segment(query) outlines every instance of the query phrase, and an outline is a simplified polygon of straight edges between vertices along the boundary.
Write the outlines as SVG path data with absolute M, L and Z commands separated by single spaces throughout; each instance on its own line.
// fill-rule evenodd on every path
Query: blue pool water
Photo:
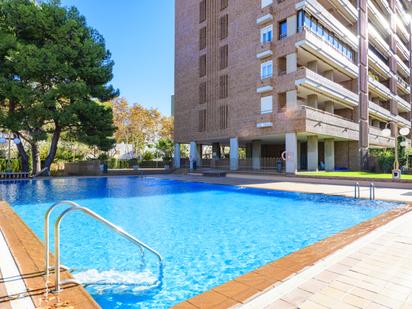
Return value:
M 0 184 L 0 193 L 40 238 L 43 238 L 43 219 L 46 209 L 54 202 L 66 199 L 73 200 L 89 208 L 118 225 L 159 251 L 164 258 L 164 275 L 161 286 L 156 284 L 156 260 L 146 253 L 146 264 L 142 264 L 138 249 L 98 223 L 80 213 L 73 213 L 66 218 L 62 225 L 62 259 L 64 264 L 75 269 L 77 278 L 88 284 L 87 288 L 103 308 L 167 308 L 245 273 L 375 216 L 399 205 L 386 202 L 359 200 L 321 195 L 292 193 L 227 186 L 133 177 L 114 177 L 110 178 L 76 178 L 30 181 L 7 184 Z M 92 285 L 102 280 L 107 285 Z

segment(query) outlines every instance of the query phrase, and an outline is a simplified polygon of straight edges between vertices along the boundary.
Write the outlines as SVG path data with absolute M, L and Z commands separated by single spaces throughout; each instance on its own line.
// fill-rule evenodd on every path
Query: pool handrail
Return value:
M 58 207 L 60 206 L 64 206 L 65 205 L 71 207 L 81 207 L 80 205 L 74 202 L 66 200 L 63 200 L 52 205 L 47 211 L 45 215 L 44 222 L 44 232 L 45 254 L 45 273 L 47 277 L 49 275 L 49 271 L 54 268 L 50 268 L 50 247 L 49 232 L 49 228 L 50 216 L 53 210 Z
M 62 212 L 60 216 L 57 219 L 54 226 L 55 242 L 55 249 L 56 263 L 55 267 L 56 271 L 55 280 L 55 288 L 54 292 L 58 294 L 61 290 L 60 269 L 61 266 L 60 261 L 60 226 L 62 221 L 65 216 L 72 212 L 76 211 L 80 211 L 88 215 L 108 227 L 115 232 L 130 241 L 136 245 L 142 250 L 143 247 L 157 257 L 159 265 L 159 282 L 162 282 L 163 274 L 163 258 L 157 251 L 152 248 L 128 233 L 121 228 L 115 225 L 101 216 L 87 208 L 76 204 L 76 206 L 71 207 Z

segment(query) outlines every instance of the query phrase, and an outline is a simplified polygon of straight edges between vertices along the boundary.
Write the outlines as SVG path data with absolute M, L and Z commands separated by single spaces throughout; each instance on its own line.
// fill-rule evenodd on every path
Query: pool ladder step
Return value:
M 61 201 L 51 206 L 47 211 L 45 215 L 44 224 L 45 257 L 45 273 L 47 277 L 52 269 L 56 272 L 55 279 L 55 288 L 54 293 L 59 293 L 62 289 L 61 285 L 68 283 L 79 283 L 73 279 L 61 281 L 61 271 L 68 271 L 67 267 L 62 265 L 60 261 L 60 226 L 64 217 L 70 213 L 77 211 L 81 212 L 96 220 L 116 233 L 128 240 L 135 245 L 139 247 L 142 258 L 144 257 L 144 249 L 153 254 L 158 260 L 158 280 L 161 284 L 163 277 L 163 258 L 158 252 L 125 231 L 120 227 L 115 225 L 91 210 L 76 203 L 71 201 Z M 50 266 L 50 243 L 49 232 L 50 216 L 53 210 L 60 206 L 68 206 L 59 216 L 56 221 L 54 227 L 54 231 L 55 241 L 54 246 L 55 248 L 56 262 L 54 266 Z
M 370 183 L 369 188 L 369 196 L 370 200 L 375 200 L 376 198 L 376 187 L 374 183 Z M 356 199 L 360 199 L 361 197 L 361 193 L 359 181 L 354 184 L 354 198 Z

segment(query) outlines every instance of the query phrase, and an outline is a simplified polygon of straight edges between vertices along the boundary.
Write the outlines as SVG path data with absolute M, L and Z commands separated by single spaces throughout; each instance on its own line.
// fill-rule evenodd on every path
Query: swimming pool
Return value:
M 0 185 L 0 193 L 39 237 L 43 239 L 43 219 L 45 211 L 54 202 L 66 199 L 75 201 L 93 210 L 159 251 L 164 259 L 164 276 L 160 286 L 156 284 L 157 261 L 146 254 L 146 263 L 142 264 L 139 251 L 132 245 L 90 218 L 80 213 L 74 213 L 67 217 L 62 225 L 61 240 L 62 262 L 76 271 L 76 276 L 85 283 L 92 284 L 102 280 L 112 285 L 88 285 L 87 289 L 103 308 L 166 308 L 270 262 L 398 206 L 400 204 L 375 201 L 359 200 L 321 195 L 284 192 L 148 178 L 128 177 L 113 177 L 109 178 L 73 178 L 25 181 Z M 123 287 L 117 283 L 128 284 Z

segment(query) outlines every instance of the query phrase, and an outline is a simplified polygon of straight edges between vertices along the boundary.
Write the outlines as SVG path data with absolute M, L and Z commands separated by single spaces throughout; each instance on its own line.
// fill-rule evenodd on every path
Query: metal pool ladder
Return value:
M 143 259 L 145 249 L 154 255 L 158 260 L 159 269 L 158 267 L 159 282 L 161 282 L 163 277 L 163 258 L 158 252 L 125 231 L 89 209 L 71 201 L 61 201 L 51 206 L 47 211 L 45 215 L 44 226 L 45 252 L 45 273 L 47 277 L 52 269 L 54 269 L 56 273 L 55 278 L 55 288 L 54 292 L 58 293 L 62 290 L 61 286 L 63 283 L 76 282 L 72 280 L 61 281 L 61 277 L 60 273 L 61 269 L 66 270 L 66 268 L 60 264 L 60 226 L 63 219 L 68 214 L 76 211 L 80 211 L 93 218 L 139 247 Z M 51 212 L 56 208 L 64 205 L 69 207 L 60 214 L 55 223 L 54 227 L 55 243 L 54 243 L 56 259 L 56 264 L 54 267 L 50 267 L 50 255 L 49 223 Z

